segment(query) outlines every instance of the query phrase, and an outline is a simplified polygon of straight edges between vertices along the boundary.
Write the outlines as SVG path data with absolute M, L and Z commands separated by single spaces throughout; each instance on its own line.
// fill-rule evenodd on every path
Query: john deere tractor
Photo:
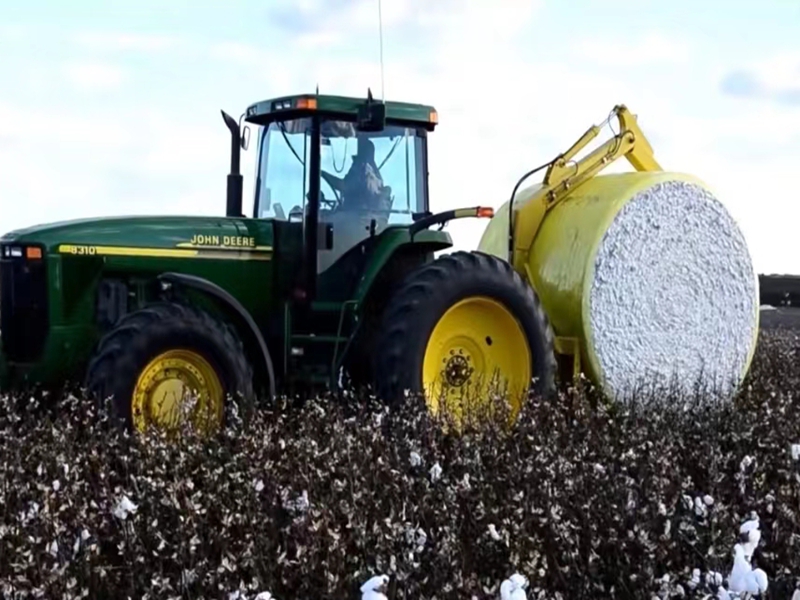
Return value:
M 453 244 L 443 225 L 455 218 L 492 216 L 492 209 L 477 207 L 433 213 L 429 208 L 427 139 L 437 124 L 437 112 L 431 106 L 307 93 L 259 102 L 249 106 L 239 122 L 222 112 L 232 140 L 226 216 L 153 216 L 89 219 L 40 225 L 9 233 L 0 239 L 0 330 L 2 345 L 0 372 L 4 389 L 34 384 L 50 388 L 69 382 L 82 383 L 96 400 L 110 399 L 120 421 L 130 428 L 174 427 L 187 397 L 194 403 L 188 420 L 212 432 L 224 422 L 228 404 L 238 398 L 266 400 L 278 394 L 334 390 L 343 385 L 371 385 L 386 402 L 400 401 L 406 392 L 422 394 L 435 414 L 445 401 L 455 416 L 464 416 L 464 402 L 491 401 L 504 394 L 515 413 L 527 392 L 548 393 L 554 386 L 555 362 L 551 329 L 534 292 L 506 261 L 478 252 L 433 255 Z M 243 215 L 240 155 L 253 139 L 257 153 L 252 217 Z

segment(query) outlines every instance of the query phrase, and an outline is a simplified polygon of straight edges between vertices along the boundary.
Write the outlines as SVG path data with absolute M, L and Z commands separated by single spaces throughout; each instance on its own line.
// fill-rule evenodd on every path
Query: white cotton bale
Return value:
M 758 282 L 743 234 L 724 206 L 702 182 L 688 175 L 660 172 L 606 174 L 587 182 L 547 214 L 531 249 L 527 267 L 557 336 L 578 338 L 585 373 L 610 397 L 623 400 L 644 390 L 692 394 L 698 387 L 728 398 L 745 377 L 755 350 L 758 330 Z M 506 258 L 507 204 L 500 208 L 484 234 L 480 249 Z M 521 192 L 514 207 L 527 203 L 536 187 Z

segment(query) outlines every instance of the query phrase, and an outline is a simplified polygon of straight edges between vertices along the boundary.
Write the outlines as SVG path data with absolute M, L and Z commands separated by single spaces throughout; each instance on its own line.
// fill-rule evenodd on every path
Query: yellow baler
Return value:
M 595 278 L 595 259 L 601 243 L 612 224 L 631 199 L 663 182 L 685 182 L 706 190 L 705 183 L 690 175 L 664 171 L 655 159 L 650 145 L 632 115 L 624 105 L 614 108 L 609 118 L 617 116 L 620 127 L 619 133 L 582 159 L 575 161 L 575 156 L 601 131 L 599 126 L 592 127 L 564 154 L 525 175 L 512 193 L 512 199 L 501 206 L 487 226 L 479 245 L 480 250 L 508 260 L 536 290 L 556 335 L 556 351 L 563 356 L 572 357 L 572 374 L 576 376 L 582 372 L 593 382 L 610 394 L 598 354 L 598 349 L 590 321 L 591 286 Z M 744 361 L 735 362 L 743 368 L 735 375 L 740 381 L 747 372 L 754 351 L 758 327 L 757 277 L 753 274 L 755 289 L 753 304 L 743 311 L 755 319 L 755 326 Z M 602 169 L 624 155 L 636 171 L 597 176 Z M 528 176 L 547 168 L 543 181 L 517 192 L 520 185 Z M 511 225 L 508 217 L 510 204 L 513 208 Z

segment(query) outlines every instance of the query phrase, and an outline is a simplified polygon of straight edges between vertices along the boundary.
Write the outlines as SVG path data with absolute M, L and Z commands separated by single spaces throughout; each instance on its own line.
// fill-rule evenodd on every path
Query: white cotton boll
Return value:
M 740 469 L 743 473 L 746 470 L 753 464 L 754 460 L 751 456 L 747 455 L 745 456 L 744 456 L 740 464 Z
M 58 492 L 60 489 L 61 485 L 59 480 L 57 479 L 53 481 L 52 485 L 52 489 L 56 492 Z
M 700 585 L 701 581 L 701 573 L 700 569 L 696 568 L 692 570 L 692 578 L 686 583 L 690 589 L 695 589 Z
M 138 506 L 131 501 L 127 496 L 123 496 L 123 497 L 116 506 L 113 511 L 114 516 L 122 520 L 125 520 L 129 514 L 135 513 L 138 508 Z
M 791 600 L 800 600 L 800 589 L 796 589 L 793 594 L 791 598 Z
M 59 548 L 56 539 L 55 541 L 54 539 L 50 545 L 48 545 L 48 553 L 52 555 L 53 557 L 57 557 Z
M 439 480 L 442 474 L 442 468 L 437 461 L 431 468 L 429 472 L 432 481 L 434 482 Z
M 389 579 L 388 575 L 378 575 L 371 578 L 361 586 L 360 590 L 362 593 L 362 600 L 388 600 L 386 596 L 379 590 L 388 583 Z
M 740 528 L 740 540 L 741 540 L 745 557 L 748 563 L 751 559 L 754 551 L 761 539 L 761 532 L 759 526 L 760 522 L 757 516 L 742 524 Z
M 496 541 L 500 541 L 502 539 L 494 524 L 489 524 L 488 527 L 488 532 L 491 538 Z
M 256 596 L 254 600 L 275 600 L 271 594 L 271 593 L 267 591 L 262 591 L 264 592 L 261 592 Z
M 800 444 L 792 444 L 791 447 L 791 454 L 792 460 L 796 461 L 800 461 Z
M 767 591 L 768 585 L 768 577 L 763 569 L 757 568 L 750 573 L 748 579 L 748 587 L 746 591 L 752 594 L 762 594 Z
M 258 480 L 257 480 L 254 486 L 256 492 L 259 493 L 265 488 L 263 481 L 260 479 Z
M 703 502 L 708 506 L 712 506 L 714 503 L 714 498 L 708 494 L 703 497 Z
M 502 582 L 500 588 L 501 600 L 527 600 L 525 589 L 528 585 L 528 580 L 520 574 L 516 573 Z
M 410 454 L 409 461 L 412 467 L 417 467 L 421 465 L 422 463 L 422 459 L 419 453 L 415 452 L 417 451 L 412 451 Z
M 696 497 L 694 501 L 694 510 L 696 515 L 701 518 L 707 516 L 707 508 L 700 497 Z
M 706 581 L 708 586 L 714 587 L 718 587 L 722 585 L 723 581 L 723 577 L 720 572 L 713 571 L 709 571 L 706 575 Z

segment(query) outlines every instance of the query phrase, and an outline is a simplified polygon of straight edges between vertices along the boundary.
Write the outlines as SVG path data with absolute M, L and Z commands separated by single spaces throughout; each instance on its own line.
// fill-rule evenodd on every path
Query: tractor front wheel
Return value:
M 213 434 L 221 428 L 225 419 L 226 397 L 240 395 L 248 399 L 253 397 L 253 373 L 240 341 L 233 329 L 200 309 L 175 303 L 158 303 L 127 315 L 102 338 L 87 371 L 86 386 L 90 394 L 101 402 L 110 397 L 115 416 L 132 429 L 142 432 L 151 427 L 174 432 L 187 421 L 201 435 Z
M 430 412 L 435 416 L 445 411 L 447 420 L 459 428 L 496 416 L 496 409 L 504 399 L 508 404 L 510 421 L 515 421 L 529 392 L 547 396 L 555 391 L 556 362 L 552 329 L 534 291 L 506 261 L 480 252 L 456 252 L 444 256 L 418 269 L 409 276 L 386 308 L 377 344 L 374 368 L 375 385 L 380 396 L 390 402 L 401 401 L 406 392 L 423 395 Z

